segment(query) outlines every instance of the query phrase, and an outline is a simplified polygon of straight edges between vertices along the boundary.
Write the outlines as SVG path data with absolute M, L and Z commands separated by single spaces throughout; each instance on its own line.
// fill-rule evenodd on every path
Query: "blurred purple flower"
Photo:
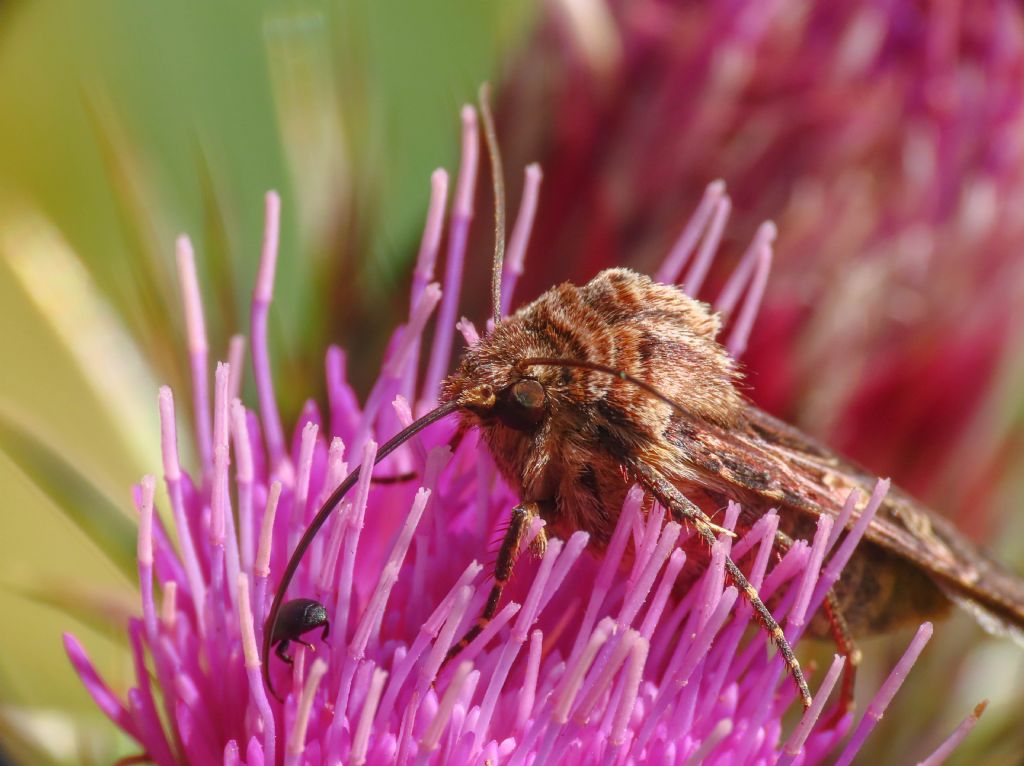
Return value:
M 326 352 L 329 418 L 310 400 L 287 445 L 270 378 L 266 327 L 277 252 L 279 199 L 268 193 L 264 246 L 252 307 L 252 355 L 260 415 L 240 403 L 242 341 L 237 337 L 216 372 L 210 408 L 207 343 L 192 250 L 186 237 L 177 244 L 190 346 L 197 451 L 202 468 L 196 481 L 180 467 L 173 393 L 160 390 L 164 475 L 177 544 L 154 510 L 155 479 L 146 476 L 134 492 L 139 515 L 138 558 L 142 612 L 128 627 L 137 681 L 124 702 L 99 678 L 79 641 L 67 634 L 64 646 L 99 707 L 160 766 L 175 764 L 552 763 L 815 764 L 835 755 L 846 765 L 871 731 L 932 633 L 924 624 L 846 742 L 853 714 L 820 715 L 844 667 L 839 656 L 816 684 L 816 701 L 789 733 L 781 724 L 797 693 L 778 655 L 766 655 L 762 631 L 745 640 L 752 610 L 725 581 L 723 563 L 728 554 L 746 569 L 795 642 L 837 578 L 887 490 L 885 481 L 860 508 L 852 496 L 841 519 L 822 518 L 812 542 L 799 541 L 776 563 L 771 556 L 778 518 L 769 512 L 735 541 L 722 535 L 694 586 L 677 599 L 674 584 L 688 556 L 678 544 L 688 533 L 656 507 L 644 515 L 640 490 L 630 492 L 608 550 L 600 560 L 584 556 L 586 534 L 551 541 L 539 561 L 525 562 L 498 617 L 451 664 L 441 667 L 447 651 L 478 615 L 490 586 L 481 559 L 517 499 L 495 474 L 493 462 L 471 433 L 451 452 L 455 423 L 444 420 L 383 460 L 377 476 L 417 475 L 417 482 L 372 482 L 377 440 L 391 435 L 434 401 L 441 375 L 448 369 L 475 176 L 478 139 L 474 112 L 466 109 L 462 168 L 452 216 L 444 300 L 433 276 L 447 195 L 447 174 L 437 170 L 406 323 L 394 332 L 380 375 L 362 407 L 346 381 L 346 358 L 338 347 Z M 331 622 L 329 641 L 310 633 L 314 651 L 298 646 L 292 667 L 258 654 L 266 613 L 279 573 L 312 514 L 347 473 L 346 451 L 362 468 L 360 481 L 307 553 L 293 583 L 294 596 L 314 597 L 327 606 Z M 762 229 L 715 305 L 734 321 L 723 341 L 737 354 L 746 344 L 771 262 L 771 226 Z M 661 272 L 671 280 L 692 260 L 683 282 L 693 285 L 711 263 L 722 231 L 714 214 L 724 190 L 715 183 Z M 540 173 L 535 168 L 508 258 L 506 303 L 520 270 Z M 417 381 L 424 327 L 439 302 L 444 320 L 436 334 L 425 379 Z M 260 675 L 266 661 L 286 703 L 271 697 Z M 935 754 L 937 764 L 971 727 L 974 715 Z M 722 524 L 735 526 L 741 508 L 731 503 Z M 471 344 L 477 333 L 465 319 L 458 326 Z
M 732 191 L 730 229 L 744 239 L 766 218 L 780 226 L 779 258 L 745 364 L 752 398 L 763 408 L 801 426 L 951 515 L 979 539 L 994 532 L 988 510 L 1021 447 L 1020 422 L 1008 424 L 1021 382 L 1020 350 L 1024 183 L 1024 102 L 1019 85 L 1024 74 L 1024 11 L 1012 0 L 961 2 L 667 2 L 663 0 L 571 2 L 548 3 L 549 16 L 511 72 L 502 112 L 508 115 L 507 145 L 515 157 L 543 162 L 548 193 L 535 228 L 535 251 L 555 254 L 527 276 L 527 298 L 564 279 L 582 282 L 609 265 L 631 265 L 646 271 L 660 258 L 681 211 L 689 209 L 712 179 L 724 178 Z M 523 127 L 522 114 L 544 115 Z M 724 269 L 707 276 L 720 283 Z

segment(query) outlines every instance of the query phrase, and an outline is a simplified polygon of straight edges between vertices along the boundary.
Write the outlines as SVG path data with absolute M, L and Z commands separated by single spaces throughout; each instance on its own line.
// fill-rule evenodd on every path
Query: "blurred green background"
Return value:
M 522 65 L 511 103 L 530 106 L 505 115 L 520 135 L 503 134 L 513 201 L 521 162 L 538 147 L 574 148 L 560 118 L 571 112 L 574 80 L 565 75 L 565 113 L 531 91 L 530 74 L 541 74 L 569 42 L 549 29 L 534 37 L 543 3 L 469 0 L 353 2 L 201 0 L 0 0 L 0 436 L 0 615 L 0 745 L 23 762 L 108 763 L 112 752 L 133 753 L 88 698 L 65 658 L 60 633 L 74 631 L 116 691 L 130 685 L 122 618 L 136 609 L 131 483 L 160 467 L 156 387 L 168 382 L 179 394 L 179 427 L 186 428 L 187 357 L 173 253 L 175 235 L 186 231 L 195 243 L 212 358 L 224 357 L 231 334 L 248 327 L 248 303 L 259 254 L 265 189 L 278 189 L 283 198 L 283 230 L 271 327 L 275 382 L 287 424 L 307 397 L 322 392 L 322 354 L 329 342 L 340 342 L 361 360 L 351 371 L 364 390 L 403 303 L 434 167 L 457 168 L 460 105 L 474 100 L 480 82 L 505 80 L 513 66 Z M 1008 642 L 988 639 L 962 614 L 940 630 L 872 742 L 872 754 L 925 753 L 985 694 L 996 702 L 957 763 L 1011 764 L 1020 722 L 1009 701 L 1020 698 L 1020 652 Z M 893 643 L 869 642 L 862 683 L 870 695 L 907 639 L 899 635 Z M 1006 467 L 999 508 L 1019 508 L 1021 474 Z M 1019 454 L 1020 394 L 1009 390 L 1005 432 Z M 660 254 L 675 232 L 662 225 L 648 244 Z M 687 205 L 666 196 L 660 208 L 674 223 Z M 958 676 L 948 697 L 935 694 L 936 678 L 951 683 L 952 667 Z M 1000 541 L 1008 556 L 1019 550 L 1012 534 L 1019 517 Z M 577 237 L 581 252 L 607 238 L 595 224 L 592 240 Z M 539 264 L 539 280 L 568 264 Z M 988 761 L 974 757 L 973 747 L 997 753 Z M 645 161 L 658 166 L 664 157 L 652 150 Z M 530 56 L 546 45 L 555 55 Z

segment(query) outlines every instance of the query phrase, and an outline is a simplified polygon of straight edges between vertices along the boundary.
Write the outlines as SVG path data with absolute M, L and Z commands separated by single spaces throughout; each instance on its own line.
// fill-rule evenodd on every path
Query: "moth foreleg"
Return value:
M 676 521 L 692 525 L 709 546 L 717 542 L 713 528 L 705 513 L 654 468 L 640 461 L 631 461 L 630 465 L 640 483 L 668 510 Z M 783 631 L 754 588 L 729 556 L 725 558 L 725 568 L 729 578 L 749 602 L 764 630 L 771 636 L 783 657 L 791 674 L 799 689 L 803 706 L 809 709 L 812 699 L 809 688 L 796 656 Z
M 539 515 L 539 505 L 535 503 L 523 503 L 514 508 L 495 562 L 493 586 L 483 610 L 477 621 L 457 643 L 452 646 L 445 659 L 445 664 L 456 656 L 478 636 L 497 613 L 501 595 L 510 578 L 520 551 L 522 540 L 527 531 L 531 519 Z M 539 548 L 544 545 L 542 529 L 535 544 Z

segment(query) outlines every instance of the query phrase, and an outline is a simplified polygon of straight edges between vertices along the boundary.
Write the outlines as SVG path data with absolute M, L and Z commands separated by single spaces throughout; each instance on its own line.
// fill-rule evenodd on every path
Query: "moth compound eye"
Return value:
M 520 407 L 530 411 L 539 411 L 544 407 L 545 401 L 545 391 L 543 386 L 538 381 L 531 379 L 523 379 L 514 384 L 512 392 L 514 400 Z
M 507 426 L 520 431 L 531 431 L 545 418 L 547 407 L 546 393 L 543 385 L 534 379 L 524 378 L 509 385 L 498 394 L 495 408 L 491 414 Z

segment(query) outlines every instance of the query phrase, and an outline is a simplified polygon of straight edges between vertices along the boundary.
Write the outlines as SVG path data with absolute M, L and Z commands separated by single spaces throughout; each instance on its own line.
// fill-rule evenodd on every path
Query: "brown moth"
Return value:
M 706 551 L 722 531 L 709 516 L 731 499 L 743 505 L 738 530 L 746 529 L 770 508 L 778 508 L 782 541 L 811 537 L 819 515 L 838 516 L 852 489 L 869 493 L 875 480 L 867 472 L 750 404 L 737 389 L 739 373 L 732 357 L 717 340 L 721 322 L 708 306 L 673 287 L 625 269 L 605 270 L 585 285 L 561 284 L 505 319 L 498 316 L 504 219 L 500 161 L 495 150 L 490 113 L 482 108 L 495 182 L 497 234 L 492 301 L 495 309 L 493 330 L 468 350 L 442 388 L 441 404 L 380 447 L 378 462 L 420 430 L 453 412 L 461 417 L 461 430 L 477 428 L 505 479 L 520 496 L 495 564 L 494 585 L 479 621 L 448 655 L 467 645 L 495 614 L 532 516 L 542 517 L 547 531 L 563 537 L 579 529 L 589 533 L 591 549 L 598 553 L 608 544 L 629 487 L 639 484 L 678 521 L 695 530 L 694 545 Z M 851 638 L 941 615 L 953 600 L 966 605 L 987 629 L 1024 630 L 1024 582 L 983 555 L 949 523 L 895 489 L 888 494 L 824 607 L 833 636 L 852 664 L 857 661 Z M 264 633 L 263 657 L 267 657 L 285 592 L 311 540 L 358 477 L 358 468 L 332 493 L 300 540 L 278 587 Z M 807 707 L 811 699 L 804 676 L 778 623 L 738 567 L 727 558 L 727 575 L 753 606 L 761 624 L 777 643 Z M 264 677 L 271 690 L 268 663 L 264 661 Z
M 720 323 L 709 307 L 678 290 L 626 269 L 609 269 L 581 287 L 563 283 L 496 326 L 492 333 L 468 350 L 442 391 L 446 402 L 459 402 L 465 427 L 478 427 L 504 477 L 516 488 L 528 513 L 538 513 L 558 536 L 580 529 L 590 533 L 590 545 L 599 552 L 609 541 L 628 488 L 638 482 L 679 521 L 693 525 L 705 543 L 713 543 L 715 530 L 707 515 L 733 499 L 743 507 L 738 528 L 747 530 L 768 508 L 778 508 L 784 538 L 811 538 L 818 515 L 838 516 L 852 488 L 870 494 L 875 479 L 864 470 L 747 402 L 736 389 L 737 369 L 717 338 Z M 850 639 L 941 616 L 952 600 L 964 602 L 988 629 L 1024 629 L 1024 582 L 986 557 L 946 521 L 898 490 L 889 491 L 829 600 L 839 644 L 853 652 Z M 730 561 L 727 573 L 754 604 L 761 619 L 787 653 L 773 621 Z M 789 663 L 799 684 L 799 670 Z M 486 616 L 497 607 L 494 597 Z M 665 399 L 650 395 L 654 387 Z M 515 517 L 509 534 L 518 531 Z

